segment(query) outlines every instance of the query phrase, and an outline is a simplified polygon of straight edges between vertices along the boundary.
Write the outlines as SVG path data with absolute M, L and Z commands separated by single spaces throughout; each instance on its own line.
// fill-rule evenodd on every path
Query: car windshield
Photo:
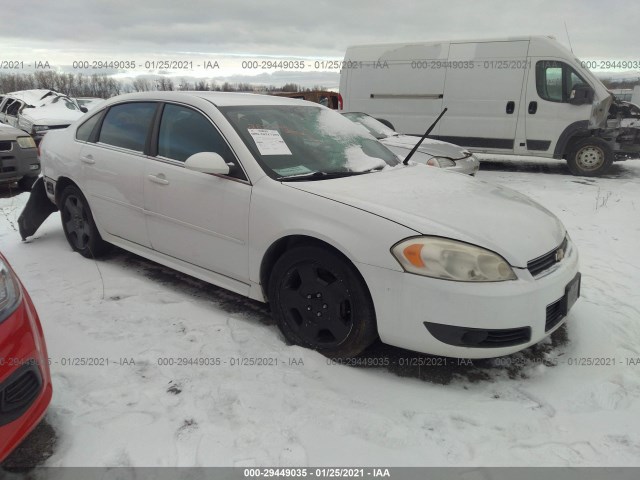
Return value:
M 319 179 L 363 173 L 398 165 L 400 163 L 397 157 L 368 133 L 366 129 L 325 108 L 305 105 L 260 105 L 258 106 L 240 106 L 220 107 L 220 109 L 252 152 L 264 170 L 273 178 L 282 179 Z
M 343 115 L 353 121 L 362 125 L 374 136 L 378 139 L 381 139 L 397 135 L 395 131 L 369 115 L 362 113 L 357 113 L 351 112 L 349 113 L 344 113 Z

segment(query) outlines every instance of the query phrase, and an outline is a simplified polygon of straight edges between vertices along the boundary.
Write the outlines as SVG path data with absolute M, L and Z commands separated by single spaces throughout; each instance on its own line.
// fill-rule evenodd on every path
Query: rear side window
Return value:
M 90 138 L 92 132 L 95 127 L 99 121 L 101 114 L 98 114 L 93 116 L 83 123 L 77 130 L 76 135 L 76 139 L 81 141 L 88 142 Z
M 107 113 L 103 122 L 98 141 L 102 143 L 140 152 L 143 152 L 147 137 L 156 108 L 156 104 L 151 102 L 142 102 L 138 103 L 130 103 L 118 105 L 111 107 Z

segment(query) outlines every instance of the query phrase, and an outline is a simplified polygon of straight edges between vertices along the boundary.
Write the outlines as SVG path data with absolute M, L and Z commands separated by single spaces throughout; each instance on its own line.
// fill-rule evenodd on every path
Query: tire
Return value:
M 568 168 L 573 175 L 585 176 L 592 177 L 601 175 L 608 171 L 612 164 L 614 159 L 614 154 L 612 150 L 604 140 L 594 137 L 590 137 L 578 141 L 571 147 L 567 159 Z
M 88 203 L 79 188 L 74 185 L 69 185 L 63 191 L 60 202 L 60 210 L 63 230 L 68 241 L 73 250 L 79 253 L 86 258 L 96 258 L 101 256 L 109 250 L 110 245 L 101 238 L 92 216 Z
M 313 349 L 331 358 L 348 358 L 358 355 L 377 338 L 375 311 L 369 292 L 359 273 L 347 260 L 325 248 L 317 246 L 300 246 L 287 251 L 278 259 L 271 272 L 268 288 L 268 293 L 272 314 L 283 334 L 290 343 Z
M 33 185 L 37 179 L 39 177 L 35 176 L 24 176 L 17 182 L 18 186 L 19 189 L 23 191 L 30 191 Z

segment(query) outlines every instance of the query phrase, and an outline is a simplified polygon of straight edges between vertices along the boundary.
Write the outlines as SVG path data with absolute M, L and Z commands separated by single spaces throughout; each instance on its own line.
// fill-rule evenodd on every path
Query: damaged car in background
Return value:
M 416 351 L 451 357 L 486 358 L 510 354 L 537 343 L 561 327 L 580 293 L 578 251 L 560 220 L 547 209 L 518 192 L 462 175 L 403 161 L 360 126 L 332 110 L 307 101 L 251 94 L 208 92 L 150 92 L 116 96 L 67 129 L 47 133 L 40 146 L 43 176 L 39 178 L 18 221 L 22 238 L 33 235 L 50 212 L 60 209 L 62 228 L 71 248 L 87 258 L 97 257 L 113 245 L 255 300 L 269 303 L 274 319 L 287 340 L 332 357 L 351 357 L 362 353 L 378 336 L 384 343 Z
M 43 89 L 33 89 L 7 93 L 0 97 L 0 121 L 20 129 L 31 135 L 37 144 L 49 130 L 65 128 L 86 113 L 88 110 L 71 97 L 51 90 Z
M 445 169 L 474 176 L 479 169 L 480 162 L 477 157 L 467 150 L 454 144 L 433 139 L 426 138 L 411 158 L 414 162 Z M 363 126 L 382 143 L 402 159 L 406 158 L 419 140 L 417 136 L 400 134 L 385 124 L 367 114 L 360 112 L 347 112 L 342 115 Z

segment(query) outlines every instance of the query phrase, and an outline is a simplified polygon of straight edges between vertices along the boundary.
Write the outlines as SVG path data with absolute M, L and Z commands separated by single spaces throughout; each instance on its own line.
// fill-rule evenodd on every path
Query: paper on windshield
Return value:
M 248 131 L 252 137 L 261 155 L 292 155 L 292 154 L 281 135 L 277 130 L 261 129 L 248 129 Z

